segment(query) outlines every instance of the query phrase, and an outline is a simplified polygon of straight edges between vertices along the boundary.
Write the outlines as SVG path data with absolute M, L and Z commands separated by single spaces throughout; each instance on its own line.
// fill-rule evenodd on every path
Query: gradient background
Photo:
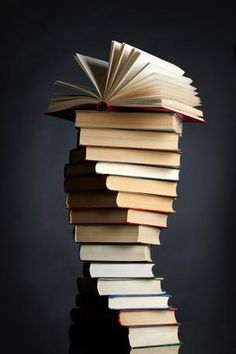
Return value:
M 53 83 L 56 78 L 87 83 L 71 57 L 75 51 L 103 59 L 107 59 L 111 39 L 123 41 L 175 63 L 186 70 L 186 75 L 192 77 L 201 95 L 207 125 L 195 124 L 185 124 L 181 146 L 183 153 L 179 193 L 180 197 L 175 203 L 177 214 L 170 218 L 169 229 L 162 233 L 162 245 L 152 253 L 159 267 L 159 276 L 165 277 L 164 284 L 169 293 L 174 294 L 173 304 L 179 308 L 178 319 L 182 324 L 180 331 L 181 340 L 185 343 L 181 353 L 236 353 L 234 341 L 233 287 L 235 280 L 234 262 L 235 254 L 235 125 L 233 102 L 235 71 L 234 46 L 235 34 L 233 9 L 223 4 L 208 6 L 192 2 L 187 6 L 163 4 L 156 1 L 137 3 L 101 1 L 96 3 L 84 2 L 15 2 L 10 1 L 1 8 L 2 25 L 1 58 L 2 62 L 1 145 L 1 258 L 1 347 L 4 353 L 68 353 L 69 310 L 74 306 L 76 291 L 76 280 L 81 268 L 78 258 L 78 247 L 72 242 L 72 229 L 67 223 L 67 215 L 64 207 L 63 168 L 68 159 L 69 150 L 76 145 L 76 132 L 71 123 L 42 115 L 54 90 Z

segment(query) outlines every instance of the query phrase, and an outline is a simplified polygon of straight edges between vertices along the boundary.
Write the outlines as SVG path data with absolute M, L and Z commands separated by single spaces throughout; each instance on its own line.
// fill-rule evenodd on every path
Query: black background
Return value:
M 175 203 L 176 215 L 171 217 L 168 230 L 162 232 L 162 246 L 152 252 L 159 269 L 159 276 L 165 277 L 164 285 L 167 291 L 174 295 L 173 304 L 178 307 L 178 319 L 181 323 L 180 336 L 184 344 L 182 353 L 235 353 L 233 311 L 233 287 L 235 280 L 234 260 L 235 216 L 235 120 L 233 108 L 235 69 L 234 46 L 235 34 L 233 9 L 227 6 L 226 2 L 210 5 L 193 2 L 186 5 L 157 2 L 76 2 L 8 2 L 1 9 L 2 86 L 1 101 L 1 252 L 1 336 L 0 347 L 4 353 L 68 353 L 68 344 L 69 311 L 74 306 L 76 291 L 76 278 L 80 273 L 81 266 L 78 257 L 78 248 L 72 241 L 72 229 L 67 223 L 67 215 L 64 207 L 63 174 L 64 163 L 68 160 L 68 151 L 76 145 L 76 132 L 71 123 L 53 118 L 42 116 L 53 93 L 53 81 L 57 79 L 85 82 L 72 57 L 75 51 L 103 59 L 107 59 L 111 39 L 123 41 L 175 63 L 186 70 L 186 75 L 192 77 L 202 97 L 205 117 L 209 124 L 185 124 L 181 147 L 183 152 L 179 196 Z

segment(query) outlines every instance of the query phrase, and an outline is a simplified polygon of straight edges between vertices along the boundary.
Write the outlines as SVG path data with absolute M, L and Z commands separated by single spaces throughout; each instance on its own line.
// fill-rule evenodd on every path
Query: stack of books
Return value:
M 71 317 L 75 324 L 80 318 L 93 322 L 102 317 L 117 322 L 127 330 L 129 345 L 132 349 L 132 353 L 166 353 L 165 346 L 168 353 L 177 353 L 180 342 L 178 335 L 178 324 L 175 314 L 177 309 L 170 307 L 169 298 L 162 286 L 162 278 L 158 277 L 152 260 L 151 247 L 160 245 L 160 234 L 167 226 L 169 215 L 175 213 L 174 204 L 176 197 L 181 155 L 179 141 L 182 134 L 183 121 L 203 121 L 202 112 L 195 107 L 201 103 L 196 90 L 180 68 L 126 44 L 112 41 L 109 63 L 77 54 L 75 58 L 95 87 L 95 92 L 73 83 L 57 82 L 63 86 L 77 93 L 54 98 L 49 105 L 48 114 L 74 120 L 78 135 L 78 146 L 70 152 L 69 162 L 65 167 L 65 178 L 66 206 L 69 210 L 69 222 L 74 225 L 74 240 L 80 245 L 79 254 L 84 266 L 83 276 L 77 281 L 80 295 L 76 308 L 72 310 Z M 102 306 L 90 306 L 85 300 L 92 297 L 96 304 L 99 296 L 106 299 Z
M 79 147 L 70 152 L 70 163 L 65 166 L 65 178 L 66 204 L 69 209 L 69 222 L 75 225 L 74 240 L 80 244 L 80 259 L 86 264 L 84 273 L 88 278 L 79 279 L 79 290 L 83 294 L 96 292 L 102 296 L 108 296 L 108 307 L 116 311 L 120 325 L 129 327 L 129 339 L 131 347 L 136 347 L 179 344 L 178 326 L 175 316 L 175 309 L 169 307 L 168 303 L 170 296 L 163 291 L 160 277 L 156 279 L 151 254 L 151 247 L 160 244 L 160 231 L 167 227 L 168 216 L 174 212 L 173 204 L 177 194 L 180 161 L 179 140 L 182 129 L 182 120 L 173 113 L 92 112 L 79 110 L 76 115 L 75 125 L 79 130 Z

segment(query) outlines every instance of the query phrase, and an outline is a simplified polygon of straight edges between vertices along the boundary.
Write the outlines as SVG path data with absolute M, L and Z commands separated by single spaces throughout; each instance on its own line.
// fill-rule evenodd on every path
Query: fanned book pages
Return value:
M 105 61 L 76 53 L 74 57 L 77 63 L 86 75 L 93 86 L 93 90 L 75 83 L 60 81 L 56 81 L 56 84 L 63 87 L 66 93 L 51 100 L 48 109 L 47 114 L 54 115 L 71 120 L 75 120 L 75 111 L 83 109 L 104 110 L 158 111 L 177 112 L 184 120 L 189 120 L 204 121 L 202 111 L 196 107 L 201 106 L 201 101 L 196 89 L 192 84 L 192 80 L 184 75 L 184 71 L 177 66 L 125 43 L 120 43 L 116 41 L 111 41 L 109 60 Z

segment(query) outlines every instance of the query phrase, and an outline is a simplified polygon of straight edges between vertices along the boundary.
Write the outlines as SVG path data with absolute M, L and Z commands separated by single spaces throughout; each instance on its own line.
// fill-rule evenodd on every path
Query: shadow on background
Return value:
M 107 299 L 98 295 L 87 295 L 76 295 L 76 307 L 71 310 L 70 314 L 72 323 L 69 328 L 69 335 L 70 343 L 69 354 L 75 354 L 82 353 L 80 354 L 97 353 L 130 353 L 130 348 L 128 342 L 128 332 L 126 327 L 120 327 L 117 316 L 117 311 L 114 311 L 107 308 Z

